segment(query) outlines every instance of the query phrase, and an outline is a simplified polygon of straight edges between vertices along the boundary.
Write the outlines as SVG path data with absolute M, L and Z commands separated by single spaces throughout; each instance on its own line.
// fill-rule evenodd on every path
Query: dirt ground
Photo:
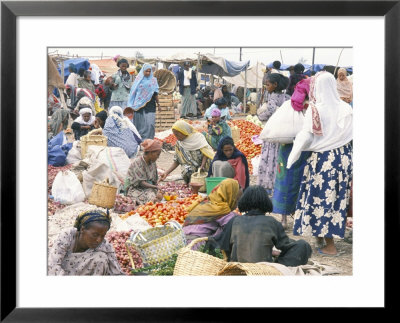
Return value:
M 331 257 L 320 255 L 316 249 L 315 241 L 315 237 L 306 237 L 294 236 L 292 231 L 293 227 L 293 218 L 288 215 L 288 228 L 286 232 L 289 237 L 294 240 L 303 239 L 310 243 L 313 250 L 310 260 L 320 264 L 332 266 L 340 272 L 339 276 L 345 276 L 352 275 L 353 271 L 353 252 L 351 240 L 348 239 L 349 234 L 351 237 L 351 229 L 346 229 L 346 235 L 344 240 L 335 239 L 335 244 L 339 252 L 345 252 L 337 257 Z M 173 162 L 173 152 L 163 151 L 157 162 L 157 165 L 160 170 L 167 170 Z M 180 165 L 170 174 L 173 175 L 180 175 Z M 251 176 L 250 185 L 256 185 L 256 177 Z M 281 220 L 280 215 L 276 214 L 269 214 L 279 221 Z

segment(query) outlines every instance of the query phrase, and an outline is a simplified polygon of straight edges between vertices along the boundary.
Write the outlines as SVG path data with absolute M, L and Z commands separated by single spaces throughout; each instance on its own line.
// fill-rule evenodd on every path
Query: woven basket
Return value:
M 102 183 L 96 182 L 94 183 L 91 192 L 90 196 L 88 200 L 89 203 L 104 208 L 113 208 L 115 203 L 116 195 L 117 191 L 117 187 L 112 186 L 108 184 L 108 178 L 103 182 Z
M 201 172 L 201 169 L 199 168 L 198 172 L 191 175 L 191 183 L 200 183 L 204 185 L 200 187 L 199 192 L 206 192 L 206 185 L 205 178 L 209 175 L 205 172 Z
M 81 137 L 80 139 L 81 145 L 81 156 L 83 160 L 86 156 L 87 151 L 89 145 L 103 146 L 107 146 L 107 137 L 102 135 L 102 129 L 94 129 L 86 135 Z
M 217 275 L 220 276 L 232 276 L 236 275 L 245 276 L 280 276 L 283 274 L 274 267 L 264 264 L 250 263 L 228 262 L 226 266 L 219 271 Z
M 132 248 L 137 251 L 142 259 L 144 265 L 147 266 L 158 264 L 167 261 L 175 253 L 186 245 L 186 237 L 179 223 L 175 221 L 169 221 L 163 226 L 159 226 L 148 229 L 142 232 L 138 232 L 132 235 L 126 242 L 126 248 L 131 261 L 132 268 L 135 268 L 130 248 Z
M 232 138 L 235 144 L 240 140 L 240 129 L 236 126 L 232 127 L 231 128 Z
M 257 113 L 257 109 L 256 105 L 252 104 L 248 104 L 249 108 L 249 113 L 252 115 L 256 115 Z
M 226 254 L 222 251 L 224 258 L 224 260 L 199 251 L 190 250 L 197 243 L 208 240 L 208 236 L 203 238 L 194 239 L 190 244 L 183 248 L 179 251 L 173 274 L 175 276 L 214 276 L 218 274 L 221 270 L 227 264 L 226 260 L 227 260 Z

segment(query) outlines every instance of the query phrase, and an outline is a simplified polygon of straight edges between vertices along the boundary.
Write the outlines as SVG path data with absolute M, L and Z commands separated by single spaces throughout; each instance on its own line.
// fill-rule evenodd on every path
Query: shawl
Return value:
M 178 120 L 171 128 L 174 129 L 187 136 L 183 141 L 180 141 L 182 148 L 189 151 L 200 150 L 202 153 L 204 155 L 210 159 L 214 158 L 214 153 L 212 149 L 203 135 L 195 130 L 191 125 L 182 120 Z
M 353 92 L 353 88 L 352 83 L 348 80 L 347 76 L 347 72 L 344 68 L 340 68 L 338 72 L 338 76 L 339 74 L 343 74 L 345 75 L 345 79 L 343 81 L 338 78 L 337 79 L 337 90 L 339 94 L 340 97 L 350 98 L 352 99 Z
M 301 111 L 307 107 L 303 105 L 305 100 L 309 94 L 310 88 L 310 78 L 309 78 L 301 80 L 297 83 L 294 89 L 294 91 L 291 97 L 291 102 L 292 108 L 296 111 Z
M 129 128 L 140 140 L 141 142 L 141 137 L 138 131 L 134 125 L 130 120 L 129 118 L 123 115 L 123 111 L 121 107 L 117 106 L 113 106 L 109 111 L 109 117 L 111 117 L 114 122 L 114 123 L 118 129 L 122 129 Z
M 200 202 L 194 202 L 188 209 L 189 213 L 186 218 L 183 226 L 195 224 L 201 224 L 214 221 L 224 216 L 232 211 L 236 207 L 237 201 L 237 197 L 240 187 L 237 181 L 233 179 L 227 178 L 214 188 L 207 198 Z
M 92 125 L 95 120 L 95 117 L 94 117 L 91 109 L 89 108 L 82 108 L 79 112 L 80 116 L 73 121 L 76 122 L 82 125 Z M 90 113 L 90 118 L 88 122 L 84 121 L 83 116 L 83 114 L 87 114 L 85 113 Z
M 136 78 L 131 88 L 128 100 L 127 107 L 131 107 L 135 111 L 137 111 L 144 107 L 151 99 L 154 93 L 159 91 L 157 79 L 153 76 L 152 65 L 145 63 Z M 149 69 L 151 70 L 150 77 L 144 77 L 144 71 Z
M 121 70 L 118 70 L 116 74 L 119 76 L 124 87 L 128 90 L 130 89 L 131 85 L 131 77 L 128 71 L 126 74 L 123 74 Z
M 312 109 L 308 108 L 305 115 L 303 129 L 298 135 L 304 132 L 308 132 L 314 135 L 311 142 L 305 150 L 308 151 L 326 151 L 343 146 L 352 140 L 352 109 L 350 105 L 341 100 L 337 91 L 335 79 L 333 75 L 328 72 L 318 72 L 312 79 L 310 87 L 310 105 Z M 315 135 L 316 130 L 321 132 L 321 135 Z
M 208 173 L 208 177 L 212 177 L 212 166 L 213 162 L 218 160 L 222 161 L 226 161 L 235 159 L 239 157 L 241 157 L 243 163 L 245 167 L 246 183 L 246 184 L 244 189 L 248 187 L 249 185 L 249 178 L 250 180 L 248 165 L 247 159 L 245 155 L 240 151 L 236 148 L 231 137 L 226 136 L 220 140 L 215 156 L 210 165 L 209 171 Z M 228 159 L 223 152 L 223 148 L 226 144 L 230 144 L 234 147 L 234 151 L 231 157 Z

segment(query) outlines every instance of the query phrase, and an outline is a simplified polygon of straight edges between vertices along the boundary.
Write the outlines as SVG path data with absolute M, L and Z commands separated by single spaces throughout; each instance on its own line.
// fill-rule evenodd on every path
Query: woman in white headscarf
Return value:
M 335 78 L 328 72 L 319 72 L 311 79 L 310 88 L 310 104 L 305 116 L 303 129 L 296 136 L 293 147 L 288 159 L 288 168 L 296 162 L 302 151 L 312 151 L 304 170 L 294 220 L 293 235 L 317 236 L 317 243 L 321 248 L 317 249 L 320 254 L 332 256 L 339 255 L 334 243 L 334 238 L 344 238 L 346 223 L 346 215 L 349 204 L 350 190 L 352 179 L 352 107 L 341 100 L 337 91 Z M 326 245 L 322 246 L 325 239 Z
M 352 82 L 348 79 L 347 75 L 347 71 L 345 68 L 341 68 L 338 70 L 337 85 L 337 89 L 341 100 L 352 105 L 353 97 L 353 87 Z
M 89 108 L 83 108 L 79 110 L 79 112 L 80 116 L 74 120 L 74 121 L 71 126 L 74 132 L 75 140 L 80 140 L 81 137 L 85 135 L 90 131 L 94 129 L 95 118 L 92 113 L 92 110 Z
M 135 157 L 139 149 L 139 144 L 143 141 L 139 133 L 136 128 L 128 118 L 123 115 L 122 107 L 117 106 L 113 106 L 110 110 L 103 129 L 103 133 L 108 139 L 108 146 L 113 147 L 119 147 L 123 149 L 129 158 Z

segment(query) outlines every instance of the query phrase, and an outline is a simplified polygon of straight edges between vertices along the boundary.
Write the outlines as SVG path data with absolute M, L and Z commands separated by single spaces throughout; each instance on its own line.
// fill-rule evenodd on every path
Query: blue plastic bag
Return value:
M 59 144 L 48 149 L 48 164 L 56 167 L 60 167 L 65 165 L 66 159 L 66 154 Z

